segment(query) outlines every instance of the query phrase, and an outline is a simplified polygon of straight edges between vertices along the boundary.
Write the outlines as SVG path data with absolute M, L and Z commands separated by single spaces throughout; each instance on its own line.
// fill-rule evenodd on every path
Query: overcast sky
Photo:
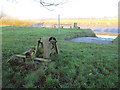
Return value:
M 7 0 L 0 0 L 2 5 L 1 11 L 2 11 L 8 15 L 9 16 L 10 16 L 20 19 L 35 19 L 52 18 L 57 18 L 58 14 L 62 15 L 61 16 L 61 18 L 91 18 L 89 17 L 101 18 L 105 16 L 110 17 L 117 16 L 118 14 L 118 1 L 120 0 L 67 0 L 68 2 L 60 6 L 56 7 L 52 7 L 53 11 L 50 11 L 43 7 L 38 3 L 33 0 L 17 0 L 17 2 L 11 3 L 12 2 L 7 2 Z M 53 0 L 56 1 L 61 1 L 59 0 Z M 44 0 L 47 1 L 49 0 Z

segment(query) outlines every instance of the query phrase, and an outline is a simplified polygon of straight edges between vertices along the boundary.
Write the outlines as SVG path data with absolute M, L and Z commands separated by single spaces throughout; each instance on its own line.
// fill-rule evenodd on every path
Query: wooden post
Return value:
M 58 34 L 60 34 L 60 15 L 58 15 Z

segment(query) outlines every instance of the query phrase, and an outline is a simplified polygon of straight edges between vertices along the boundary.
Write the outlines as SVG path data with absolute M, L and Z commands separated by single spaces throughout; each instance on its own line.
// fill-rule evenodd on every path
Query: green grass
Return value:
M 46 87 L 63 88 L 74 88 L 72 87 L 81 88 L 117 88 L 118 86 L 118 46 L 117 39 L 114 43 L 110 44 L 100 44 L 88 43 L 80 42 L 76 43 L 68 40 L 70 38 L 82 36 L 94 36 L 94 34 L 91 30 L 79 29 L 81 30 L 69 29 L 61 29 L 59 36 L 57 30 L 58 29 L 46 28 L 35 28 L 27 27 L 29 28 L 23 27 L 3 27 L 2 30 L 3 35 L 2 42 L 2 51 L 3 57 L 2 62 L 3 68 L 2 66 L 3 72 L 3 88 L 16 88 L 20 87 L 27 88 Z M 55 58 L 54 57 L 54 61 L 49 63 L 45 63 L 45 65 L 40 64 L 38 65 L 39 69 L 35 70 L 30 69 L 26 69 L 22 66 L 23 67 L 17 66 L 11 66 L 7 61 L 12 55 L 17 54 L 21 54 L 25 51 L 31 48 L 35 47 L 37 41 L 40 37 L 44 37 L 47 36 L 54 36 L 57 38 L 60 51 L 60 55 Z

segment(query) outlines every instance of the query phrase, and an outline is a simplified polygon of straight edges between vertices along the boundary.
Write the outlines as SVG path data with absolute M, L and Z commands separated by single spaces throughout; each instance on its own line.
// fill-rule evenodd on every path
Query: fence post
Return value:
M 60 34 L 60 15 L 58 15 L 58 34 Z

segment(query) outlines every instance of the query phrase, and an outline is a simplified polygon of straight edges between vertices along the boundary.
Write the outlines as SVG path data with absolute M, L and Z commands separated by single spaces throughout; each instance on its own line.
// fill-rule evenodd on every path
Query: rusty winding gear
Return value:
M 32 58 L 35 54 L 35 50 L 31 49 L 29 50 L 24 53 L 27 59 L 28 58 Z
M 57 45 L 57 41 L 55 37 L 42 37 L 44 38 L 40 38 L 38 41 L 36 52 L 37 55 L 38 53 L 43 52 L 40 54 L 43 54 L 43 58 L 49 58 L 54 55 L 57 54 L 59 54 L 58 46 Z
M 36 49 L 31 49 L 23 53 L 25 55 L 13 55 L 15 56 L 23 59 L 24 63 L 27 59 L 32 59 L 36 61 L 51 61 L 49 59 L 52 57 L 57 56 L 55 55 L 59 54 L 59 50 L 57 45 L 57 41 L 55 37 L 41 37 L 43 38 L 39 38 L 39 40 L 37 42 Z

